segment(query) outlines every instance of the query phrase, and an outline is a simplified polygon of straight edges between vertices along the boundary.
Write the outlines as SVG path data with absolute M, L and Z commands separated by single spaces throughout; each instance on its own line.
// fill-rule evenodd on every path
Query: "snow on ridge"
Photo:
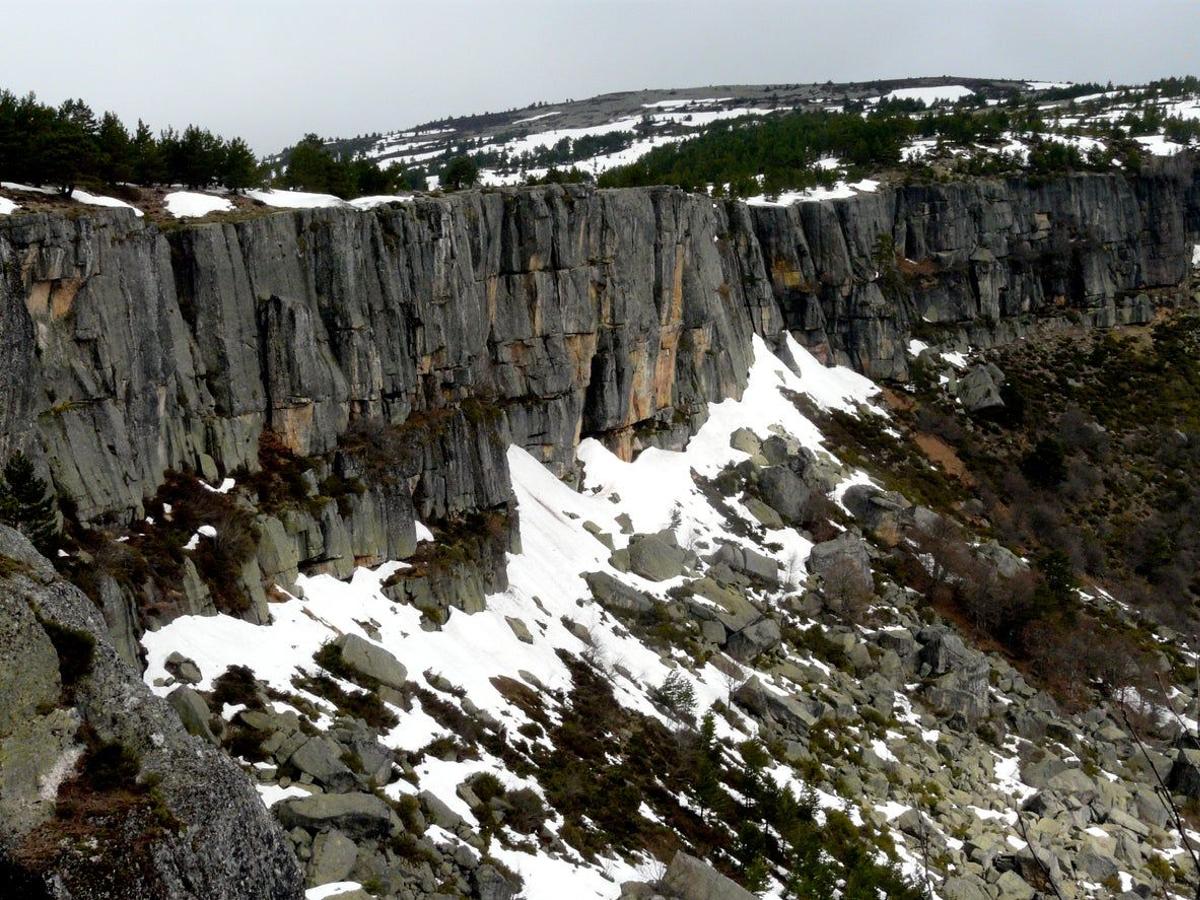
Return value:
M 294 209 L 340 207 L 348 206 L 347 202 L 333 195 L 295 191 L 282 189 L 269 189 L 267 190 L 251 190 L 246 192 L 247 196 L 268 206 L 279 208 Z
M 19 204 L 6 198 L 0 197 L 0 215 L 8 215 L 20 208 Z
M 850 183 L 839 181 L 831 188 L 817 187 L 799 191 L 788 191 L 780 193 L 774 201 L 765 195 L 758 195 L 745 198 L 744 203 L 754 206 L 789 206 L 795 203 L 851 198 L 860 193 L 872 193 L 878 188 L 879 182 L 872 179 L 864 179 L 858 182 Z
M 885 99 L 894 100 L 914 99 L 920 100 L 929 105 L 941 100 L 954 102 L 960 99 L 975 94 L 973 90 L 962 85 L 953 84 L 941 86 L 902 88 L 891 91 L 885 95 Z
M 519 124 L 523 124 L 536 121 L 561 114 L 561 112 L 556 110 L 515 120 L 511 124 L 515 125 Z
M 701 98 L 671 99 L 663 100 L 647 103 L 643 103 L 642 107 L 646 108 L 669 109 L 681 107 L 723 103 L 731 101 L 733 97 L 722 97 L 720 98 Z
M 70 194 L 70 199 L 89 205 L 112 208 L 123 208 L 132 210 L 137 217 L 141 217 L 145 214 L 138 208 L 127 202 L 117 198 L 94 194 L 76 187 Z M 10 182 L 0 182 L 0 186 L 10 190 L 47 195 L 60 195 L 59 191 L 53 188 L 39 187 Z
M 178 218 L 189 217 L 202 217 L 212 213 L 230 211 L 234 209 L 233 203 L 227 198 L 204 193 L 187 191 L 176 191 L 167 194 L 164 198 L 164 206 L 170 214 Z

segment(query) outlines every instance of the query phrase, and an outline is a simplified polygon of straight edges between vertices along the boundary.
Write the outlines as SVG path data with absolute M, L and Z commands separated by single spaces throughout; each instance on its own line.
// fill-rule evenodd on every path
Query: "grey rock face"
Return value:
M 133 897 L 167 896 L 193 900 L 216 898 L 301 898 L 303 881 L 288 843 L 262 804 L 254 788 L 233 762 L 205 740 L 189 735 L 168 702 L 153 696 L 110 644 L 101 612 L 79 590 L 64 582 L 20 534 L 0 526 L 0 556 L 8 561 L 0 581 L 0 639 L 6 662 L 0 669 L 4 689 L 0 694 L 0 855 L 19 844 L 32 826 L 53 816 L 54 789 L 40 806 L 20 790 L 35 767 L 40 777 L 55 769 L 54 790 L 70 774 L 83 749 L 74 740 L 79 723 L 87 723 L 102 740 L 122 743 L 140 762 L 141 778 L 158 778 L 157 792 L 179 826 L 154 833 L 131 832 L 120 846 L 99 845 L 82 854 L 67 852 L 34 876 L 55 883 L 56 897 L 93 896 L 98 889 Z M 90 646 L 90 665 L 67 686 L 59 677 L 59 652 L 50 637 L 66 635 L 75 658 L 84 644 Z M 29 673 L 38 675 L 38 685 L 27 683 Z M 7 665 L 10 658 L 21 659 L 21 667 Z
M 902 186 L 844 200 L 779 207 L 753 207 L 748 214 L 787 329 L 820 359 L 849 365 L 875 378 L 906 378 L 908 371 L 907 341 L 916 322 L 956 343 L 985 347 L 1017 338 L 1037 322 L 1066 323 L 1068 314 L 1093 326 L 1146 322 L 1153 312 L 1155 290 L 1177 291 L 1187 274 L 1196 200 L 1192 159 L 1174 159 L 1150 166 L 1139 178 L 1115 174 L 1078 175 L 1035 184 L 1021 178 Z M 920 266 L 922 275 L 897 279 L 879 279 L 877 257 L 882 237 L 894 246 L 897 257 Z

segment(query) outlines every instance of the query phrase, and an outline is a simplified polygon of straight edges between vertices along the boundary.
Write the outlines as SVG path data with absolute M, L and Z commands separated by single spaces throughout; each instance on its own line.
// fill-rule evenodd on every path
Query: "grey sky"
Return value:
M 140 115 L 156 127 L 195 121 L 227 135 L 242 134 L 260 152 L 274 151 L 308 131 L 344 136 L 410 125 L 448 114 L 466 114 L 624 89 L 729 83 L 800 82 L 948 74 L 1130 82 L 1171 74 L 1200 73 L 1200 2 L 1190 0 L 1062 0 L 1053 3 L 1016 0 L 836 0 L 783 2 L 691 0 L 480 0 L 468 3 L 313 0 L 0 0 L 0 86 L 55 102 L 80 95 L 98 110 L 113 109 L 132 122 Z

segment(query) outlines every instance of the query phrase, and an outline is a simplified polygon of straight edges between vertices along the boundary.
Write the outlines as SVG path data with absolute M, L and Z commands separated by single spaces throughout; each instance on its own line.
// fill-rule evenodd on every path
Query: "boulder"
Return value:
M 869 593 L 873 584 L 868 548 L 862 538 L 850 532 L 844 532 L 834 539 L 817 544 L 812 548 L 807 563 L 808 571 L 821 577 L 823 581 L 846 580 L 853 582 L 857 589 Z
M 272 810 L 285 828 L 299 827 L 314 832 L 336 828 L 352 839 L 384 838 L 402 827 L 397 816 L 383 800 L 372 794 L 358 792 L 338 794 L 319 794 L 301 798 L 289 798 L 275 805 Z
M 294 751 L 288 760 L 290 764 L 302 773 L 310 775 L 314 781 L 334 791 L 344 791 L 356 786 L 357 780 L 354 774 L 341 759 L 345 751 L 337 742 L 323 735 L 317 735 L 309 738 Z
M 591 572 L 583 575 L 597 603 L 619 617 L 639 617 L 649 615 L 654 609 L 654 602 L 646 595 L 605 572 Z
M 911 525 L 914 516 L 911 503 L 899 493 L 886 492 L 867 484 L 853 485 L 844 493 L 842 501 L 861 527 L 889 545 L 895 544 L 903 532 Z
M 725 645 L 726 652 L 735 659 L 745 663 L 751 662 L 779 645 L 782 639 L 781 628 L 774 619 L 764 617 L 756 622 L 728 636 Z
M 976 412 L 1004 406 L 1000 391 L 1005 379 L 1003 372 L 992 363 L 981 363 L 973 366 L 963 375 L 957 379 L 955 390 L 956 396 L 968 412 Z
M 690 554 L 679 547 L 670 531 L 647 535 L 635 535 L 630 541 L 628 547 L 630 571 L 651 581 L 664 581 L 677 577 L 683 573 L 688 564 Z
M 788 524 L 802 524 L 807 521 L 812 491 L 789 467 L 780 465 L 768 467 L 761 472 L 758 484 L 762 500 L 775 510 Z
M 407 671 L 393 654 L 376 644 L 356 634 L 348 633 L 336 639 L 335 644 L 340 650 L 343 663 L 357 673 L 381 684 L 398 690 L 402 688 L 407 680 Z
M 450 832 L 455 832 L 464 821 L 460 815 L 454 811 L 438 797 L 428 790 L 423 790 L 417 795 L 427 818 L 434 824 Z
M 307 881 L 310 886 L 317 886 L 347 880 L 357 859 L 358 849 L 354 842 L 336 828 L 318 834 L 312 844 L 311 854 L 307 868 Z
M 739 705 L 761 717 L 765 717 L 777 724 L 783 731 L 803 735 L 817 722 L 820 716 L 807 706 L 791 696 L 779 693 L 764 686 L 757 676 L 752 676 L 733 693 L 733 700 Z
M 688 900 L 756 900 L 755 896 L 706 863 L 681 851 L 677 851 L 662 880 L 663 887 Z
M 205 701 L 196 691 L 185 685 L 180 685 L 165 698 L 178 715 L 186 730 L 190 733 L 215 745 L 219 743 L 210 726 L 211 713 Z
M 779 564 L 773 559 L 754 550 L 725 542 L 709 559 L 710 563 L 726 565 L 735 572 L 743 574 L 755 580 L 776 586 L 779 582 Z
M 506 621 L 513 633 L 519 641 L 528 644 L 533 644 L 533 639 L 531 633 L 523 620 L 513 617 L 505 617 Z
M 688 604 L 689 612 L 699 620 L 717 619 L 728 631 L 737 632 L 763 617 L 761 611 L 742 594 L 721 585 L 709 576 L 689 583 L 694 595 L 710 603 L 704 604 L 694 600 Z
M 751 429 L 742 427 L 735 430 L 730 437 L 730 446 L 735 449 L 747 454 L 756 465 L 765 465 L 767 461 L 762 452 L 762 443 L 758 437 Z
M 164 668 L 179 681 L 191 685 L 199 684 L 202 680 L 202 674 L 195 662 L 176 651 L 169 654 L 164 663 Z
M 979 878 L 970 875 L 960 876 L 948 877 L 943 883 L 940 890 L 940 894 L 943 900 L 991 900 L 986 884 Z
M 512 900 L 517 894 L 519 890 L 519 885 L 513 883 L 491 864 L 482 864 L 472 874 L 475 890 L 474 896 L 482 900 Z

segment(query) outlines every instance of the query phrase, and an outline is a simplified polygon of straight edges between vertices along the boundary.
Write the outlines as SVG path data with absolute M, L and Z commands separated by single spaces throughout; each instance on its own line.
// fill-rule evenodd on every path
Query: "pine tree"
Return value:
M 161 183 L 166 178 L 166 168 L 161 148 L 148 125 L 143 121 L 139 120 L 135 134 L 132 140 L 133 178 L 139 185 L 148 186 Z
M 226 188 L 236 193 L 254 186 L 261 181 L 259 162 L 248 144 L 242 138 L 235 138 L 226 145 L 220 179 Z
M 133 176 L 132 144 L 127 130 L 115 113 L 107 112 L 102 117 L 97 136 L 99 170 L 101 177 L 111 184 L 129 181 Z
M 37 476 L 32 462 L 21 452 L 17 451 L 10 458 L 4 469 L 3 478 L 0 482 L 0 518 L 4 523 L 21 531 L 43 555 L 51 555 L 57 547 L 58 535 L 58 524 L 52 496 L 48 493 L 46 482 Z
M 475 161 L 468 156 L 459 156 L 449 161 L 441 173 L 440 184 L 442 188 L 449 190 L 457 190 L 472 186 L 479 181 L 479 169 Z

